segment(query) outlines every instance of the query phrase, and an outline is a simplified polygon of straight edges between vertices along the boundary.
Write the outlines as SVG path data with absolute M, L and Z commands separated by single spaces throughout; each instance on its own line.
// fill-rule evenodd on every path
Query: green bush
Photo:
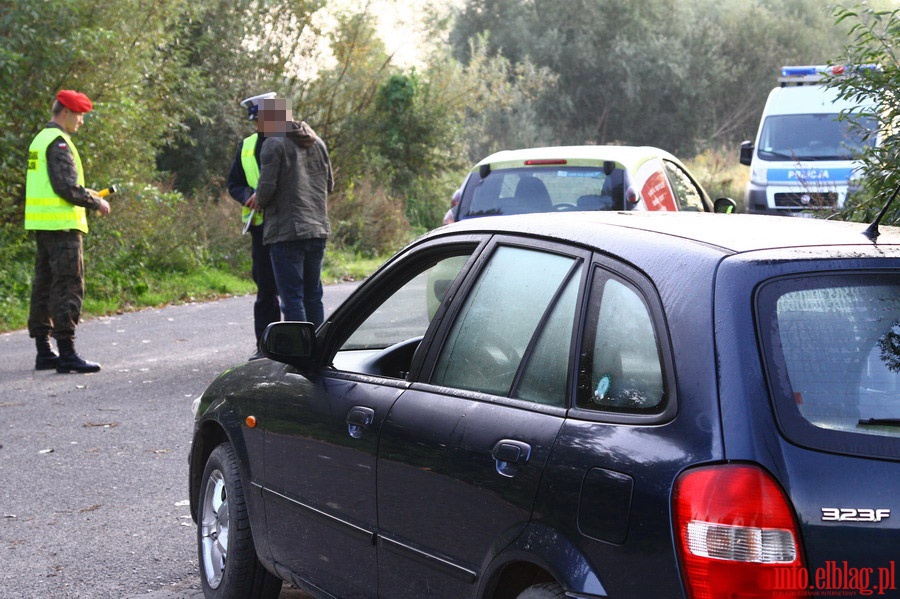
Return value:
M 410 240 L 410 225 L 404 214 L 403 202 L 390 196 L 386 189 L 365 178 L 355 183 L 347 184 L 341 192 L 332 195 L 329 199 L 329 214 L 332 230 L 332 244 L 338 248 L 358 253 L 364 256 L 373 256 L 393 253 Z
M 25 324 L 23 306 L 27 306 L 29 301 L 34 258 L 34 245 L 32 241 L 20 225 L 5 224 L 0 229 L 0 251 L 4 258 L 0 262 L 0 325 L 9 322 L 13 322 L 20 326 Z M 7 327 L 0 326 L 1 331 Z
M 689 160 L 685 160 L 685 163 L 707 192 L 712 200 L 722 197 L 729 197 L 737 203 L 739 213 L 744 211 L 744 202 L 745 188 L 749 178 L 749 167 L 740 164 L 738 151 L 737 147 L 719 147 L 707 150 Z
M 238 205 L 228 198 L 188 199 L 164 186 L 133 186 L 124 184 L 116 195 L 110 197 L 111 213 L 104 217 L 89 215 L 90 232 L 84 238 L 86 285 L 85 314 L 126 310 L 137 307 L 245 291 L 253 287 L 249 280 L 251 265 L 249 237 L 242 236 Z M 23 230 L 21 222 L 6 222 L 0 230 L 0 251 L 5 258 L 0 263 L 0 331 L 24 327 L 26 323 L 34 256 L 34 240 Z
M 250 271 L 249 240 L 241 238 L 238 205 L 230 200 L 187 199 L 179 193 L 156 186 L 145 186 L 140 188 L 126 188 L 111 199 L 112 211 L 108 217 L 92 219 L 90 235 L 86 237 L 85 249 L 94 270 L 94 276 L 88 278 L 89 291 L 102 295 L 141 293 L 156 275 L 190 273 L 200 268 L 213 268 L 237 273 Z

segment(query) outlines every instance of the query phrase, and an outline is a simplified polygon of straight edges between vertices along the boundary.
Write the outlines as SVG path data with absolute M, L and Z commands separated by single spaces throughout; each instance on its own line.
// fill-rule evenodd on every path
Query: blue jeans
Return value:
M 321 280 L 321 271 L 326 242 L 325 238 L 314 238 L 273 243 L 269 247 L 271 259 L 284 321 L 300 321 L 311 322 L 317 326 L 321 325 L 324 320 L 323 291 Z

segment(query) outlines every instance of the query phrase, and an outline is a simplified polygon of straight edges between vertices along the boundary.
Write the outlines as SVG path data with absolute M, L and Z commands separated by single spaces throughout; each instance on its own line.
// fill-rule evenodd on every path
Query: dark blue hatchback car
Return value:
M 273 323 L 262 342 L 268 359 L 250 362 L 222 374 L 198 400 L 190 462 L 190 490 L 204 591 L 212 598 L 276 597 L 285 580 L 317 597 L 482 599 L 899 596 L 900 496 L 900 230 L 884 226 L 876 243 L 863 234 L 864 225 L 749 215 L 600 213 L 541 214 L 475 219 L 433 231 L 410 245 L 371 276 L 316 332 L 309 323 Z

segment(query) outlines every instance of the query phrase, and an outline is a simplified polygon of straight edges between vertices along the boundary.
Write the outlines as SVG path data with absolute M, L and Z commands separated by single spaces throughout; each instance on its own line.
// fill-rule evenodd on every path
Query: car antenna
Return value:
M 900 185 L 898 185 L 889 200 L 885 204 L 875 219 L 867 228 L 863 233 L 867 238 L 876 243 L 877 238 L 880 234 L 878 227 L 880 222 L 885 215 L 888 209 L 900 191 Z

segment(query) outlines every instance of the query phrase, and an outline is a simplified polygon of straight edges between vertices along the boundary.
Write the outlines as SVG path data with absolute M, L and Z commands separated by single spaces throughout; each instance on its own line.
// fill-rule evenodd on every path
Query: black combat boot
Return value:
M 83 373 L 91 373 L 99 371 L 101 367 L 99 364 L 84 360 L 76 352 L 74 346 L 74 339 L 70 338 L 68 339 L 58 339 L 57 343 L 60 353 L 56 367 L 57 373 L 68 373 L 72 372 Z
M 37 337 L 35 340 L 37 351 L 37 355 L 35 365 L 35 370 L 47 370 L 57 368 L 59 358 L 57 354 L 53 351 L 49 337 Z

